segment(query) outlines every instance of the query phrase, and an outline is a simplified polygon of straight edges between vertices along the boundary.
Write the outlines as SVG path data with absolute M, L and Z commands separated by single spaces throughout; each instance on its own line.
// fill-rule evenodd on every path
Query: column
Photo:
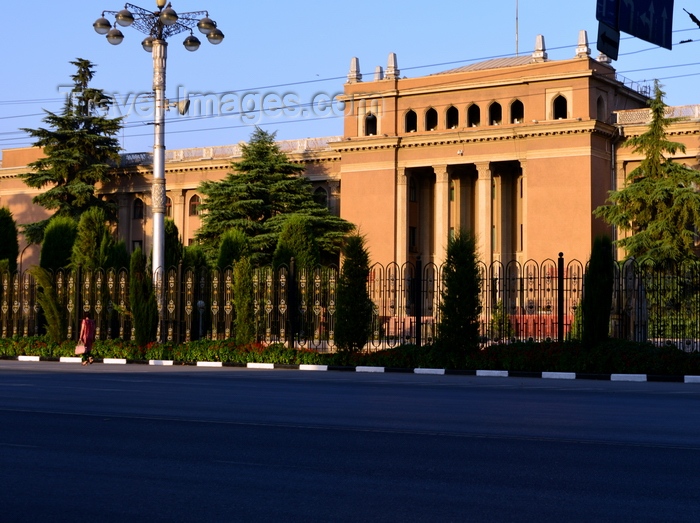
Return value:
M 450 190 L 450 179 L 447 165 L 432 166 L 435 173 L 436 179 L 434 191 L 434 214 L 433 235 L 434 241 L 433 262 L 438 266 L 442 265 L 446 258 L 446 251 L 449 235 L 450 222 L 449 218 L 450 212 L 450 202 L 449 198 Z
M 476 211 L 475 215 L 476 227 L 477 250 L 480 260 L 489 267 L 493 260 L 493 209 L 492 188 L 493 178 L 490 166 L 490 162 L 482 162 L 476 164 L 478 176 L 476 184 Z
M 517 259 L 522 264 L 528 259 L 527 254 L 527 211 L 528 207 L 527 202 L 527 189 L 528 185 L 527 170 L 527 164 L 526 160 L 520 160 L 521 174 L 519 182 L 520 184 L 519 188 L 518 209 L 517 225 L 518 229 L 517 233 L 518 243 L 516 250 L 518 253 Z
M 180 239 L 185 246 L 186 244 L 186 220 L 187 214 L 185 211 L 185 190 L 179 190 L 178 192 L 172 191 L 171 196 L 172 200 L 172 218 L 178 229 Z
M 398 167 L 396 171 L 396 217 L 395 221 L 396 225 L 395 240 L 395 262 L 400 266 L 407 262 L 408 252 L 408 192 L 409 186 L 406 168 Z

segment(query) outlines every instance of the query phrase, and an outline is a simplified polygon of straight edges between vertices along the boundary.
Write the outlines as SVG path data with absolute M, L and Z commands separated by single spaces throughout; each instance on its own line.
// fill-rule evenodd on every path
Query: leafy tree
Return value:
M 583 318 L 583 324 L 582 339 L 584 344 L 591 347 L 604 341 L 608 338 L 610 325 L 610 316 L 612 304 L 614 279 L 614 263 L 612 240 L 607 236 L 600 236 L 595 239 L 584 280 L 584 293 L 581 306 Z
M 71 62 L 78 70 L 72 75 L 73 87 L 60 114 L 47 111 L 44 121 L 48 128 L 24 129 L 35 141 L 33 145 L 42 148 L 45 157 L 29 164 L 33 171 L 19 175 L 29 187 L 41 189 L 49 188 L 33 198 L 33 202 L 54 213 L 49 219 L 24 226 L 24 232 L 31 243 L 41 243 L 47 223 L 55 216 L 68 216 L 77 220 L 86 209 L 97 207 L 104 210 L 109 220 L 116 221 L 116 207 L 95 195 L 95 183 L 108 181 L 110 172 L 119 159 L 120 148 L 117 136 L 122 126 L 122 118 L 111 119 L 104 116 L 104 110 L 112 103 L 102 90 L 88 87 L 94 75 L 94 65 L 87 60 L 79 58 Z
M 244 256 L 234 264 L 233 274 L 234 282 L 233 295 L 234 293 L 235 329 L 235 340 L 237 344 L 244 345 L 255 341 L 255 322 L 253 300 L 253 289 L 252 266 L 248 257 Z
M 156 338 L 158 317 L 157 305 L 150 272 L 146 270 L 146 257 L 138 247 L 132 254 L 130 266 L 129 295 L 130 307 L 136 342 L 139 347 L 143 347 Z
M 343 263 L 337 287 L 335 338 L 336 345 L 341 350 L 355 352 L 361 350 L 370 338 L 372 331 L 372 321 L 374 306 L 367 288 L 367 282 L 369 274 L 369 255 L 365 245 L 364 237 L 358 234 L 354 234 L 347 237 L 343 246 Z
M 72 218 L 64 216 L 59 216 L 50 221 L 45 230 L 41 248 L 39 264 L 41 267 L 54 272 L 59 269 L 67 267 L 70 263 L 73 247 L 77 234 L 77 222 Z
M 448 240 L 447 251 L 447 257 L 443 271 L 443 284 L 442 299 L 440 305 L 440 321 L 437 334 L 438 341 L 444 346 L 446 351 L 456 358 L 469 352 L 477 351 L 479 347 L 479 316 L 482 310 L 480 299 L 481 282 L 476 251 L 476 241 L 473 235 L 465 231 L 461 231 Z
M 306 215 L 291 215 L 284 225 L 280 234 L 277 245 L 273 255 L 273 266 L 278 267 L 283 264 L 289 265 L 292 257 L 295 259 L 295 263 L 297 267 L 312 267 L 320 262 L 320 255 L 318 247 L 314 237 L 314 232 L 312 222 Z
M 17 268 L 17 259 L 19 255 L 18 232 L 17 225 L 8 207 L 2 207 L 0 210 L 0 260 L 8 260 L 8 270 L 13 273 Z
M 640 165 L 627 176 L 626 187 L 609 193 L 609 204 L 595 209 L 594 214 L 622 231 L 630 232 L 630 236 L 617 240 L 617 244 L 623 247 L 628 255 L 639 259 L 652 259 L 659 263 L 677 262 L 688 259 L 697 259 L 694 249 L 698 236 L 695 228 L 700 221 L 700 172 L 673 161 L 667 157 L 686 150 L 683 144 L 667 140 L 666 129 L 675 119 L 665 117 L 664 93 L 657 80 L 655 84 L 655 97 L 650 101 L 651 119 L 647 132 L 628 139 L 623 144 L 633 148 L 633 152 L 640 154 L 644 157 Z
M 198 188 L 204 195 L 202 224 L 196 235 L 210 257 L 214 257 L 224 233 L 234 227 L 242 231 L 249 237 L 252 262 L 258 264 L 270 262 L 281 231 L 288 218 L 295 213 L 306 215 L 311 222 L 321 253 L 337 254 L 343 236 L 354 228 L 351 224 L 331 214 L 327 209 L 314 201 L 310 182 L 301 175 L 303 167 L 290 162 L 274 141 L 275 135 L 256 128 L 252 135 L 249 143 L 242 146 L 242 160 L 231 165 L 234 171 L 221 181 L 205 181 Z
M 232 229 L 224 233 L 220 244 L 217 265 L 221 270 L 230 265 L 234 265 L 236 261 L 249 254 L 248 237 L 240 229 Z

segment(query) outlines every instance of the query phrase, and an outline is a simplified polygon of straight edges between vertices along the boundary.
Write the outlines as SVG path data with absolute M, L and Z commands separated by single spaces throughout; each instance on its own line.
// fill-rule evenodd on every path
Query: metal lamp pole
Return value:
M 210 19 L 207 11 L 200 11 L 177 14 L 167 0 L 156 0 L 158 11 L 152 11 L 127 3 L 122 11 L 104 11 L 101 16 L 93 25 L 96 32 L 105 36 L 110 44 L 117 45 L 123 41 L 124 36 L 117 26 L 127 27 L 132 26 L 148 36 L 142 42 L 143 49 L 153 54 L 153 88 L 155 100 L 154 113 L 154 140 L 152 190 L 153 240 L 153 281 L 157 285 L 164 269 L 164 254 L 165 248 L 164 223 L 166 196 L 165 173 L 165 112 L 169 105 L 165 97 L 167 50 L 166 38 L 185 31 L 190 31 L 190 35 L 182 43 L 188 51 L 196 51 L 202 43 L 193 35 L 192 28 L 196 25 L 200 32 L 205 35 L 210 43 L 217 45 L 223 41 L 224 35 L 217 27 L 217 23 Z M 114 25 L 105 18 L 106 13 L 115 17 Z

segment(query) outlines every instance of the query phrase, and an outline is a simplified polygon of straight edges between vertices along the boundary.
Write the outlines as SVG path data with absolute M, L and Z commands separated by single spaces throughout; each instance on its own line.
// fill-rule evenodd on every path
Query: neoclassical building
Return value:
M 564 252 L 567 259 L 587 260 L 594 236 L 611 230 L 591 213 L 605 201 L 609 190 L 623 186 L 626 174 L 639 163 L 639 158 L 620 145 L 625 137 L 642 133 L 648 121 L 648 86 L 638 86 L 617 75 L 607 57 L 592 58 L 585 31 L 580 32 L 574 57 L 564 60 L 548 60 L 543 36 L 538 36 L 533 55 L 490 60 L 431 75 L 412 78 L 401 77 L 395 54 L 390 54 L 386 69 L 378 66 L 367 78 L 362 74 L 358 58 L 353 58 L 344 91 L 345 113 L 343 136 L 279 142 L 291 160 L 304 165 L 318 201 L 327 204 L 331 211 L 356 224 L 367 239 L 372 260 L 379 263 L 415 261 L 442 263 L 449 236 L 462 228 L 475 233 L 483 262 L 542 260 Z M 241 153 L 238 145 L 166 151 L 167 214 L 175 221 L 185 244 L 192 242 L 200 221 L 198 185 L 203 181 L 223 179 Z M 122 165 L 130 174 L 118 183 L 100 187 L 100 194 L 120 205 L 118 234 L 130 247 L 141 246 L 148 250 L 151 239 L 151 157 L 150 153 L 124 154 Z M 4 151 L 0 173 L 0 205 L 9 206 L 19 224 L 43 219 L 44 211 L 30 203 L 35 193 L 16 178 L 41 151 L 29 148 Z M 700 126 L 696 106 L 675 108 L 673 113 L 684 118 L 669 129 L 673 139 L 684 143 L 688 151 L 676 159 L 693 166 L 699 153 Z M 36 247 L 29 246 L 20 258 L 25 267 L 36 260 Z

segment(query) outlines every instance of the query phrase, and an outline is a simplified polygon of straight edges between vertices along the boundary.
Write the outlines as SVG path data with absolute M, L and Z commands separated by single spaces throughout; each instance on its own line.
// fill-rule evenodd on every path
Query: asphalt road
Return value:
M 38 521 L 306 521 L 456 521 L 700 521 L 700 385 L 414 375 L 176 367 L 120 366 L 0 361 L 0 522 Z

